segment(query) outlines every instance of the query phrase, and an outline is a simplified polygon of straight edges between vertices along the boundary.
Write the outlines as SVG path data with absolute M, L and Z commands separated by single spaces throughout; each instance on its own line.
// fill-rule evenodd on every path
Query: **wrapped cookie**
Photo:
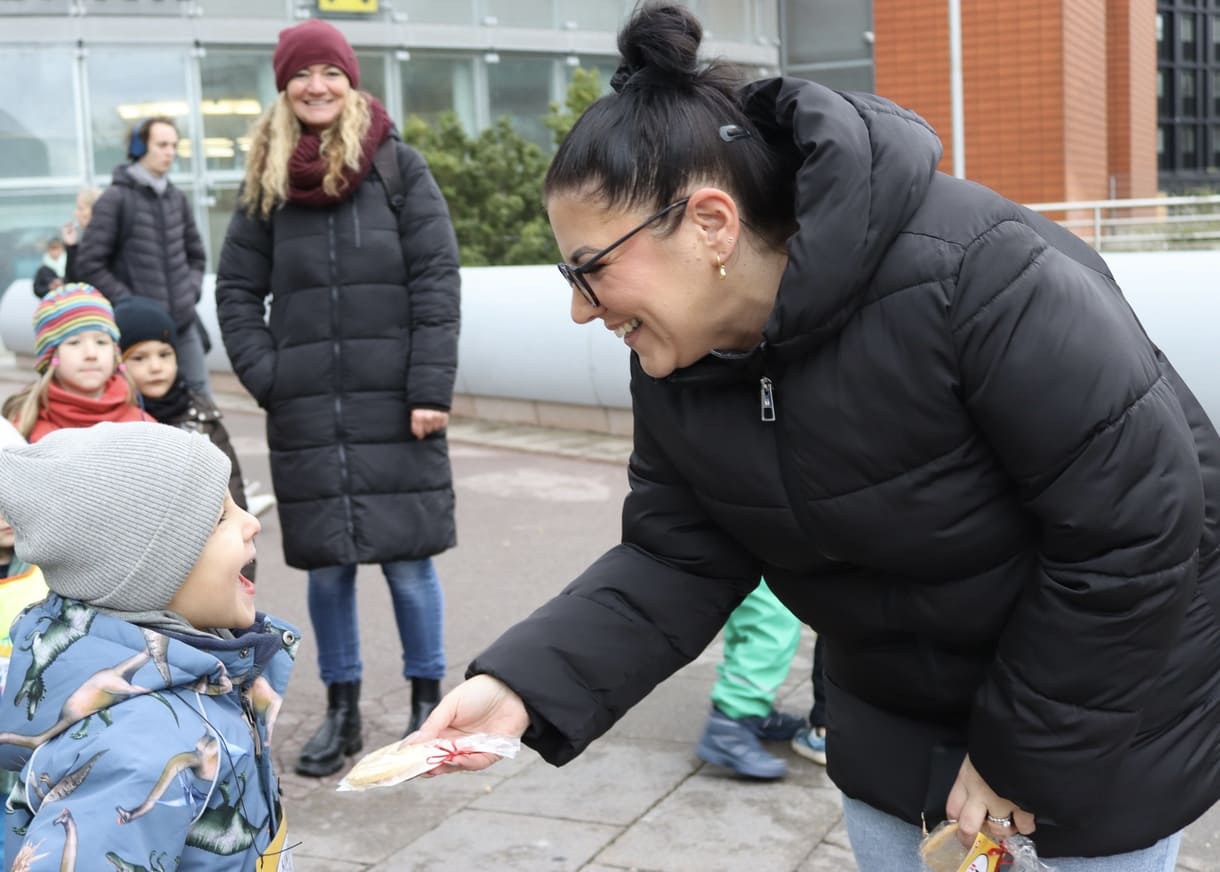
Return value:
M 476 734 L 455 739 L 436 739 L 425 742 L 409 744 L 403 739 L 369 752 L 348 772 L 336 788 L 340 791 L 355 791 L 398 784 L 452 762 L 461 756 L 477 753 L 490 753 L 509 758 L 515 757 L 520 747 L 520 739 L 486 734 Z

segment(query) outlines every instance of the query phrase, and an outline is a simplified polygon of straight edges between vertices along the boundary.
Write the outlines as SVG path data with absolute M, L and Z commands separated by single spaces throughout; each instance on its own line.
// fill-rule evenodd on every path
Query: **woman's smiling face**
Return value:
M 595 306 L 574 287 L 571 292 L 571 317 L 579 325 L 599 319 L 638 354 L 644 372 L 655 378 L 664 378 L 677 369 L 693 364 L 715 348 L 721 331 L 713 313 L 717 307 L 707 305 L 716 273 L 699 225 L 689 217 L 689 204 L 643 228 L 603 257 L 583 275 L 593 289 L 600 306 Z M 562 256 L 570 266 L 577 267 L 646 221 L 657 209 L 608 210 L 594 200 L 575 194 L 556 194 L 547 203 L 550 222 Z M 661 230 L 677 223 L 674 233 L 661 236 Z
M 297 72 L 289 81 L 286 87 L 286 93 L 294 113 L 303 126 L 312 131 L 320 131 L 333 125 L 342 113 L 346 97 L 352 86 L 345 73 L 336 66 L 325 64 L 315 64 Z

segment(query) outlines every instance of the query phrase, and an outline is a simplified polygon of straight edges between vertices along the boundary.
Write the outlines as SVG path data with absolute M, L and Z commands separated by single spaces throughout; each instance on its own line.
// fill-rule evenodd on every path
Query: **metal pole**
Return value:
M 954 176 L 965 179 L 964 117 L 962 87 L 961 42 L 961 17 L 960 0 L 948 0 L 949 14 L 949 47 L 953 170 Z

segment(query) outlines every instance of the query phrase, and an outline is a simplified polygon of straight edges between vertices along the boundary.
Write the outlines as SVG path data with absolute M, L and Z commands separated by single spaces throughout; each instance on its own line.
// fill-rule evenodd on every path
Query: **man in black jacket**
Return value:
M 188 200 L 167 176 L 175 158 L 179 136 L 173 121 L 165 116 L 147 119 L 132 132 L 128 148 L 129 163 L 115 167 L 111 185 L 95 204 L 91 221 L 81 240 L 76 267 L 78 280 L 94 285 L 117 307 L 130 297 L 148 297 L 163 306 L 173 319 L 178 329 L 176 344 L 181 373 L 191 389 L 210 396 L 204 330 L 195 312 L 201 293 L 206 254 Z

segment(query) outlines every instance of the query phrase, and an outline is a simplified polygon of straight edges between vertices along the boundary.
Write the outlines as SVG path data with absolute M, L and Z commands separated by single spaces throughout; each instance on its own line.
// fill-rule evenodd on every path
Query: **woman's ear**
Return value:
M 714 187 L 703 187 L 690 194 L 687 210 L 688 215 L 700 231 L 703 243 L 725 261 L 732 252 L 735 240 L 740 238 L 740 218 L 738 208 L 734 199 L 722 189 Z

